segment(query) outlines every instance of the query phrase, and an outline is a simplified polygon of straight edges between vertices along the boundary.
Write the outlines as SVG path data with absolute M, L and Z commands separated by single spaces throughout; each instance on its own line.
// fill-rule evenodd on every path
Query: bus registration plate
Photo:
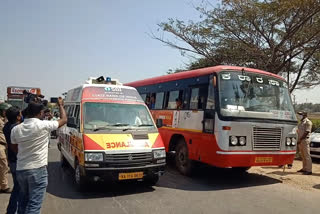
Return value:
M 134 172 L 130 173 L 119 173 L 118 179 L 121 180 L 136 179 L 144 178 L 143 177 L 143 172 Z
M 273 158 L 271 157 L 256 157 L 255 159 L 255 163 L 272 163 L 273 162 Z

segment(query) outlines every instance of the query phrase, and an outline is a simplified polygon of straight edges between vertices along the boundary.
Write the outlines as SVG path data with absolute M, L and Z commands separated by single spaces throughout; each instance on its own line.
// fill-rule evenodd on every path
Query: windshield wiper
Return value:
M 112 126 L 119 127 L 124 126 L 128 126 L 131 124 L 120 123 L 115 124 L 109 125 Z
M 150 127 L 155 125 L 152 124 L 140 124 L 142 125 L 138 125 L 138 127 Z
M 133 128 L 129 127 L 128 128 L 122 129 L 122 131 L 135 130 Z
M 93 131 L 104 130 L 109 130 L 112 128 L 108 127 L 97 127 L 92 129 Z

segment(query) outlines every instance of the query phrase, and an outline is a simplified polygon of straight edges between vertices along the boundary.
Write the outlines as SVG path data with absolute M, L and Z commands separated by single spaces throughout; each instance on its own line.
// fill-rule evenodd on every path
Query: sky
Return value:
M 21 86 L 40 87 L 46 98 L 60 96 L 64 92 L 81 84 L 89 77 L 109 76 L 118 79 L 124 83 L 151 77 L 163 75 L 170 69 L 180 68 L 191 60 L 182 56 L 179 52 L 150 37 L 151 33 L 159 33 L 157 24 L 165 21 L 169 18 L 177 18 L 183 20 L 199 20 L 199 14 L 194 8 L 200 4 L 202 0 L 68 0 L 22 0 L 18 1 L 2 0 L 0 4 L 0 98 L 6 98 L 6 86 Z M 320 96 L 313 90 L 296 92 L 296 102 L 305 102 L 307 96 L 308 102 L 320 103 Z M 173 38 L 168 34 L 163 34 L 167 38 Z M 217 5 L 218 0 L 212 2 Z

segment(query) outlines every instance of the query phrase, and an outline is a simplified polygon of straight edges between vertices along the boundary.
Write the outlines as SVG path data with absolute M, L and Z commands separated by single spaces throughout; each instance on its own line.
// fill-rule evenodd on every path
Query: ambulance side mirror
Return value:
M 163 119 L 156 119 L 156 124 L 157 128 L 159 128 L 163 127 Z

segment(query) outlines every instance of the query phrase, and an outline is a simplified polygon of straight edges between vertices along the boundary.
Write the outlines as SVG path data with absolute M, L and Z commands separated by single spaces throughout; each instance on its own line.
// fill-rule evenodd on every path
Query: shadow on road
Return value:
M 101 198 L 118 196 L 136 194 L 154 191 L 154 188 L 145 185 L 141 182 L 125 182 L 121 183 L 101 182 L 95 182 L 89 184 L 85 191 L 79 191 L 76 187 L 73 177 L 73 169 L 70 167 L 61 168 L 60 163 L 58 162 L 49 162 L 48 166 L 49 178 L 48 177 L 49 182 L 47 192 L 57 197 L 71 199 L 84 199 Z
M 298 172 L 288 172 L 284 171 L 286 172 L 280 171 L 276 171 L 274 172 L 270 172 L 266 174 L 273 174 L 282 176 L 291 175 L 299 175 L 303 176 L 303 174 Z M 320 176 L 320 173 L 314 173 L 313 171 L 312 175 L 308 175 L 311 176 Z
M 320 190 L 320 184 L 316 185 L 314 185 L 313 188 L 318 189 Z
M 258 186 L 270 185 L 278 183 L 282 183 L 282 181 L 262 175 L 257 174 L 253 173 L 242 172 L 236 171 L 232 169 L 227 169 L 217 168 L 202 164 L 199 164 L 191 177 L 187 177 L 180 174 L 179 173 L 172 164 L 172 163 L 167 166 L 166 174 L 160 181 L 157 186 L 162 187 L 185 190 L 188 191 L 214 191 L 230 189 L 235 189 Z

